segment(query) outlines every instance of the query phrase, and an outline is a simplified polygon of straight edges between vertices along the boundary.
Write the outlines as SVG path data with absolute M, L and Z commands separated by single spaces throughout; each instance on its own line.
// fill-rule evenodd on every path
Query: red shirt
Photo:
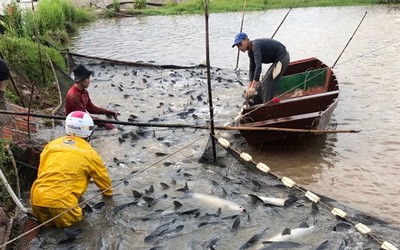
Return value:
M 91 114 L 105 114 L 106 110 L 103 108 L 98 107 L 93 104 L 86 89 L 80 90 L 74 85 L 69 89 L 69 90 L 66 96 L 66 115 L 74 111 L 79 111 L 88 112 Z

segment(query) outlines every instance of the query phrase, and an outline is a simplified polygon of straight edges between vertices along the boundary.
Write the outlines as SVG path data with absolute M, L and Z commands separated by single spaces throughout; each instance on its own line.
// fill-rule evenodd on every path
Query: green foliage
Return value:
M 0 138 L 0 166 L 4 165 L 8 160 L 8 155 L 4 152 L 6 152 L 5 148 L 6 144 L 6 141 L 5 140 Z
M 112 2 L 113 6 L 113 10 L 117 11 L 116 12 L 120 11 L 120 1 L 118 0 L 113 0 L 113 4 Z
M 19 6 L 16 2 L 12 2 L 8 5 L 4 7 L 4 16 L 2 21 L 0 21 L 0 25 L 4 28 L 6 32 L 14 36 L 20 36 L 24 34 L 21 34 L 23 29 L 23 15 L 22 11 L 19 7 Z
M 52 86 L 54 79 L 53 73 L 51 69 L 50 63 L 47 58 L 46 54 L 64 70 L 66 70 L 66 65 L 64 60 L 57 50 L 42 45 L 40 46 L 42 55 L 40 61 L 38 45 L 26 38 L 20 38 L 7 35 L 0 37 L 0 48 L 5 58 L 13 68 L 23 69 L 26 75 L 31 82 L 34 82 L 40 86 Z M 43 78 L 39 62 L 42 62 L 44 67 L 45 81 L 43 83 Z
M 13 184 L 12 180 L 15 180 L 15 174 L 13 170 L 6 170 L 9 163 L 9 157 L 7 153 L 6 154 L 6 149 L 7 141 L 4 140 L 0 138 L 0 168 L 10 185 L 13 186 Z M 0 206 L 4 207 L 7 209 L 11 208 L 14 204 L 4 185 L 2 180 L 0 180 Z
M 134 8 L 137 9 L 146 9 L 146 0 L 135 0 Z
M 177 1 L 178 0 L 167 0 L 166 5 L 167 9 L 169 7 L 176 6 L 178 4 Z
M 14 36 L 22 38 L 23 37 L 33 40 L 37 37 L 42 44 L 53 46 L 61 50 L 70 40 L 68 35 L 76 31 L 76 24 L 93 20 L 95 15 L 84 9 L 77 9 L 70 1 L 64 0 L 41 0 L 38 4 L 35 12 L 27 8 L 23 10 L 13 1 L 5 10 L 5 15 L 4 20 L 1 24 L 5 29 L 8 35 Z
M 400 0 L 334 0 L 336 1 L 328 0 L 246 0 L 246 11 L 256 11 L 272 9 L 285 8 L 307 7 L 320 6 L 348 6 L 374 4 L 400 3 Z M 204 14 L 204 0 L 184 0 L 182 3 L 176 4 L 176 0 L 168 0 L 166 5 L 161 8 L 152 8 L 140 10 L 135 9 L 129 10 L 133 14 L 156 15 L 187 14 Z M 209 5 L 208 9 L 210 13 L 243 11 L 244 0 L 208 0 Z

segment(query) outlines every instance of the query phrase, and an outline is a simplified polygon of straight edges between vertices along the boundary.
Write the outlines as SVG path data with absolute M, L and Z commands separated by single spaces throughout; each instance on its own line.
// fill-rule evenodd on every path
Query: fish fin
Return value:
M 261 184 L 257 181 L 252 179 L 251 181 L 256 188 L 257 190 L 261 189 Z
M 155 199 L 151 197 L 147 196 L 143 196 L 142 198 L 145 202 L 149 204 L 153 203 Z
M 98 203 L 93 206 L 94 209 L 101 209 L 105 204 L 106 203 L 102 201 Z
M 161 182 L 160 185 L 161 185 L 163 190 L 165 190 L 169 188 L 169 185 L 165 183 Z
M 89 213 L 93 212 L 93 209 L 89 206 L 91 205 L 86 204 L 84 208 L 82 209 L 83 213 Z
M 226 190 L 222 187 L 223 195 L 224 199 L 227 195 L 228 197 L 228 194 Z
M 240 217 L 236 217 L 234 221 L 232 226 L 232 230 L 235 230 L 239 227 L 240 223 Z
M 178 209 L 184 205 L 178 201 L 174 200 L 176 201 L 173 201 L 174 207 L 174 209 Z
M 263 200 L 258 196 L 254 194 L 248 194 L 248 195 L 252 200 L 253 203 L 255 203 L 259 201 L 263 203 Z
M 176 191 L 179 191 L 187 193 L 189 192 L 189 188 L 188 187 L 187 182 L 186 180 L 185 185 L 183 188 L 176 189 Z
M 309 228 L 310 227 L 308 223 L 305 221 L 304 221 L 297 227 L 300 228 Z
M 314 202 L 312 202 L 311 210 L 311 214 L 313 215 L 317 215 L 315 214 L 319 213 L 319 209 L 316 203 Z
M 138 198 L 142 197 L 142 194 L 139 192 L 135 190 L 132 190 L 132 195 L 133 193 L 134 198 Z
M 285 200 L 284 205 L 285 208 L 290 206 L 290 205 L 298 200 L 299 199 L 295 196 L 289 196 L 289 198 Z
M 77 234 L 74 230 L 66 228 L 64 228 L 64 232 L 66 236 L 70 239 L 76 238 Z
M 157 235 L 149 235 L 144 238 L 144 242 L 148 243 L 154 241 L 157 237 Z
M 291 233 L 291 229 L 289 228 L 285 228 L 281 234 L 282 235 L 290 235 Z

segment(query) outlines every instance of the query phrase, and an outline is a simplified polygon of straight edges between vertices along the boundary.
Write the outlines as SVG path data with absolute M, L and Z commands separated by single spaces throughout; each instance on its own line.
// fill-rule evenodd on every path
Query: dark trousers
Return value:
M 254 104 L 259 104 L 268 102 L 272 100 L 274 96 L 276 89 L 281 78 L 288 66 L 290 62 L 290 56 L 288 51 L 286 55 L 281 61 L 282 67 L 281 71 L 275 79 L 272 79 L 272 73 L 277 63 L 273 63 L 267 71 L 262 80 L 260 85 L 256 87 L 257 96 L 254 97 Z

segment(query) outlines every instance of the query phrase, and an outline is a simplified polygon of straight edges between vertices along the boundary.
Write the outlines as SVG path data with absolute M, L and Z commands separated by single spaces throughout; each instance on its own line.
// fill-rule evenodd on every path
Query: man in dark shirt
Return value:
M 242 52 L 248 52 L 250 62 L 249 69 L 249 81 L 245 96 L 247 101 L 248 100 L 252 99 L 254 104 L 266 103 L 272 100 L 278 84 L 290 61 L 290 56 L 284 45 L 276 40 L 265 38 L 261 39 L 257 39 L 250 41 L 246 33 L 240 33 L 235 36 L 233 47 L 237 46 Z M 270 67 L 267 71 L 260 84 L 260 76 L 262 69 L 262 63 L 271 63 Z
M 74 75 L 74 81 L 73 85 L 69 90 L 66 96 L 66 115 L 67 115 L 74 111 L 79 111 L 88 112 L 91 114 L 102 114 L 111 116 L 117 119 L 118 113 L 112 110 L 108 110 L 103 108 L 98 107 L 93 104 L 89 96 L 87 89 L 90 83 L 90 77 L 94 72 L 89 70 L 80 64 L 75 67 L 73 71 Z M 100 127 L 104 127 L 107 129 L 112 129 L 115 127 L 109 123 L 96 122 L 94 123 Z

